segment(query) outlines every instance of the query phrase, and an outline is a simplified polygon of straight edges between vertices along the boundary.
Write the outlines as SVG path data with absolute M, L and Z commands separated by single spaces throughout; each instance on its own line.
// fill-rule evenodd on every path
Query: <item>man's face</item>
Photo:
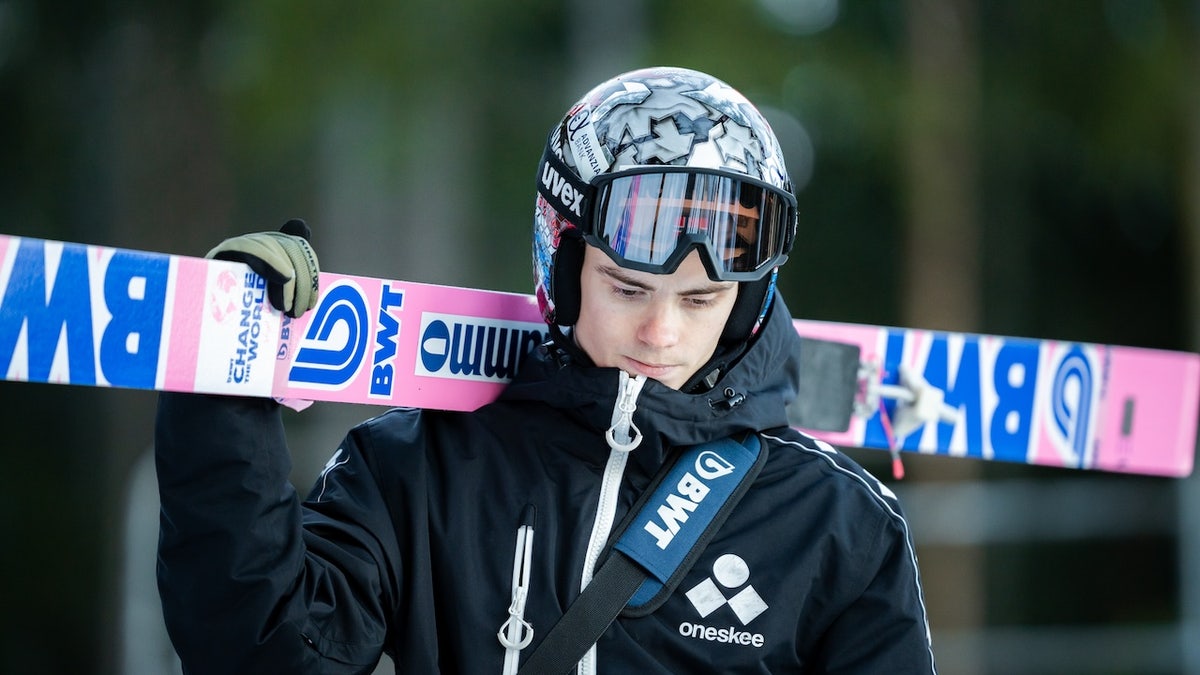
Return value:
M 620 268 L 599 249 L 587 246 L 581 278 L 581 311 L 574 330 L 575 340 L 597 366 L 616 367 L 634 375 L 643 374 L 677 390 L 712 356 L 737 296 L 737 284 L 733 282 L 715 282 L 709 279 L 698 254 L 694 249 L 671 275 L 660 275 Z

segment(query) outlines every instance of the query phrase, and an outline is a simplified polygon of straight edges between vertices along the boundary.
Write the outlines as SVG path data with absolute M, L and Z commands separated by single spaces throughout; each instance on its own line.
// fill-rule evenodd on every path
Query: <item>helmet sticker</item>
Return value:
M 610 164 L 601 145 L 592 122 L 591 107 L 585 103 L 573 114 L 568 117 L 566 124 L 569 144 L 576 161 L 576 169 L 584 181 L 590 181 L 597 175 L 608 171 Z

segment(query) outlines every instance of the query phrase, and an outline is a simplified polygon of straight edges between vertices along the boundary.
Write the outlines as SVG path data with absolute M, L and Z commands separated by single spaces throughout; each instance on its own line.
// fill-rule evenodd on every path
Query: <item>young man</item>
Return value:
M 163 393 L 157 420 L 157 461 L 162 503 L 159 578 L 168 629 L 188 673 L 366 673 L 386 651 L 403 673 L 516 673 L 585 588 L 608 589 L 596 575 L 608 559 L 623 559 L 608 544 L 627 530 L 665 551 L 718 481 L 731 468 L 712 443 L 726 441 L 758 453 L 744 494 L 685 567 L 616 618 L 578 661 L 578 673 L 931 673 L 934 668 L 915 555 L 900 508 L 889 491 L 838 451 L 788 428 L 784 409 L 796 390 L 794 360 L 799 342 L 774 280 L 795 238 L 796 205 L 776 139 L 758 111 L 731 87 L 707 75 L 683 69 L 660 68 L 631 72 L 599 85 L 574 106 L 550 135 L 539 174 L 533 248 L 537 293 L 554 339 L 524 360 L 517 377 L 496 402 L 470 413 L 399 409 L 363 423 L 348 434 L 303 504 L 287 481 L 290 461 L 276 402 Z M 249 261 L 271 282 L 273 304 L 295 315 L 312 306 L 317 260 L 303 239 L 282 232 L 227 239 L 209 255 Z M 657 478 L 689 449 L 714 453 L 692 464 L 657 510 L 636 503 L 652 494 Z M 648 513 L 648 523 L 626 527 L 633 516 Z M 552 672 L 576 669 L 573 659 Z

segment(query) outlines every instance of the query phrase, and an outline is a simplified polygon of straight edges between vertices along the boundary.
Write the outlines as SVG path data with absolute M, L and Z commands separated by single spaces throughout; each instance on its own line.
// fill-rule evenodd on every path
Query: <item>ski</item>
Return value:
M 239 263 L 75 243 L 0 235 L 0 358 L 5 380 L 270 397 L 300 408 L 309 400 L 469 411 L 494 399 L 516 372 L 521 356 L 549 337 L 533 296 L 323 272 L 319 305 L 297 320 L 271 309 L 262 279 Z M 902 451 L 1125 473 L 1182 477 L 1192 473 L 1200 399 L 1200 353 L 855 324 L 796 320 L 802 346 L 794 361 L 801 372 L 799 398 L 789 409 L 791 423 L 834 445 Z

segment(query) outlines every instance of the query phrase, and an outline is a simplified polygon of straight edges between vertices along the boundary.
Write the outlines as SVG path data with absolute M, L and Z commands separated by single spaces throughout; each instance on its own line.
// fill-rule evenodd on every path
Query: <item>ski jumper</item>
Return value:
M 797 388 L 792 373 L 799 338 L 779 297 L 758 338 L 712 391 L 693 395 L 559 357 L 553 348 L 534 351 L 499 400 L 470 414 L 397 408 L 351 429 L 303 501 L 288 482 L 290 463 L 279 406 L 270 400 L 164 393 L 157 416 L 156 453 L 162 506 L 158 577 L 168 629 L 187 673 L 370 673 L 384 652 L 406 673 L 501 673 L 535 647 L 585 585 L 638 497 L 678 448 L 750 432 L 757 435 L 769 456 L 751 487 L 674 592 L 648 615 L 618 617 L 585 660 L 584 670 L 601 673 L 932 673 L 934 666 L 912 539 L 895 495 L 845 455 L 786 426 L 785 406 Z M 703 490 L 695 481 L 661 510 L 660 536 L 668 536 Z

